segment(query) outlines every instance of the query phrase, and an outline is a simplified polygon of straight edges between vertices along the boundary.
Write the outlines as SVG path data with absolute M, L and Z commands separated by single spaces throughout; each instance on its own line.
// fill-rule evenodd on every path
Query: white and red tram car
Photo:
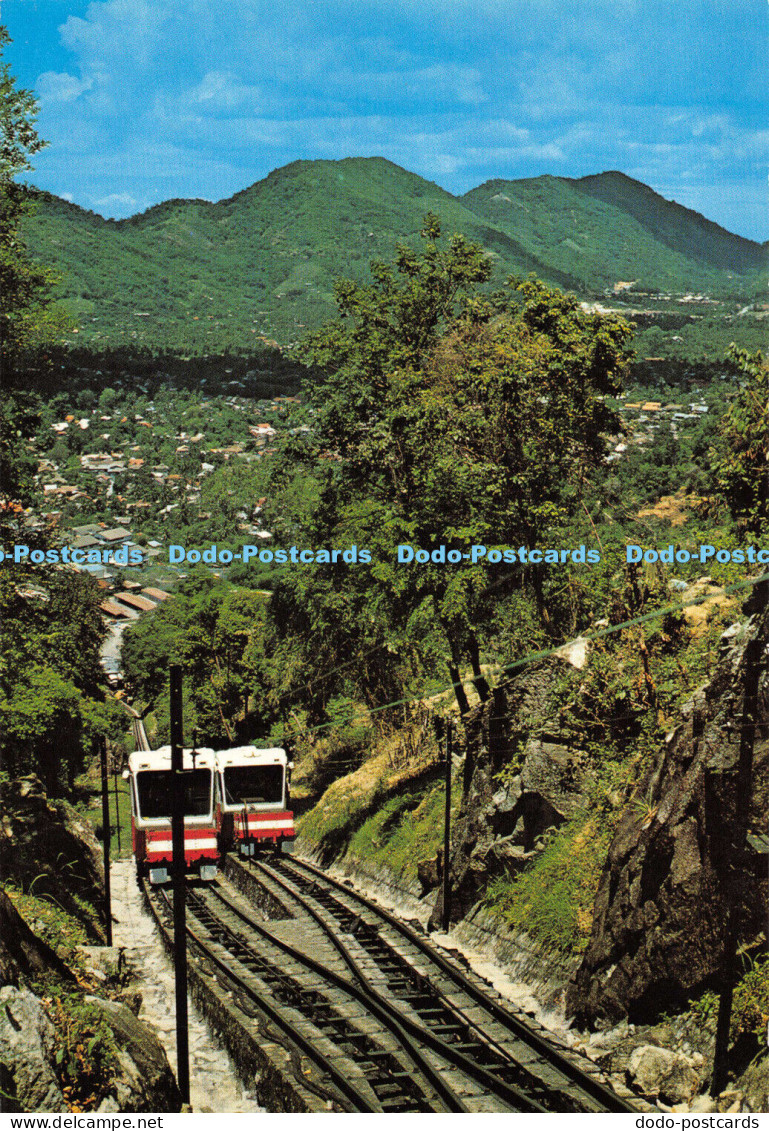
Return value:
M 294 767 L 282 748 L 259 749 L 253 746 L 244 746 L 216 752 L 216 815 L 223 852 L 236 847 L 242 856 L 251 856 L 263 849 L 275 849 L 284 853 L 292 851 L 295 834 L 293 814 L 290 809 L 289 790 L 290 770 Z
M 148 875 L 152 884 L 166 883 L 172 873 L 172 837 L 171 820 L 173 791 L 172 787 L 171 746 L 165 746 L 153 751 L 136 751 L 129 756 L 126 777 L 130 781 L 133 851 L 139 876 Z M 215 784 L 215 755 L 213 749 L 183 750 L 185 870 L 199 875 L 202 880 L 213 880 L 216 874 L 219 854 L 216 818 L 214 808 Z

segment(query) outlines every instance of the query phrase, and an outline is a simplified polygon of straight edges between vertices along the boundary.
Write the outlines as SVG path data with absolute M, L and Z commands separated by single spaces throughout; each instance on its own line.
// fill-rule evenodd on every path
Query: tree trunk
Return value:
M 449 673 L 453 684 L 460 715 L 464 715 L 468 713 L 470 709 L 469 703 L 461 681 L 458 665 L 451 660 L 448 664 Z
M 473 683 L 481 702 L 486 702 L 490 696 L 490 688 L 488 683 L 482 673 L 480 664 L 479 645 L 474 633 L 470 633 L 469 638 L 470 659 L 473 672 Z

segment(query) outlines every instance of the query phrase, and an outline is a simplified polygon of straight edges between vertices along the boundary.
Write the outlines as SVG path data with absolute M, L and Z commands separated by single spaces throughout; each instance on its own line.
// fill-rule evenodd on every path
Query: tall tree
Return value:
M 35 128 L 37 104 L 32 92 L 18 86 L 8 63 L 2 60 L 2 49 L 11 41 L 6 28 L 0 25 L 0 365 L 3 375 L 7 380 L 19 355 L 34 339 L 37 326 L 45 305 L 48 277 L 45 270 L 31 261 L 21 234 L 21 222 L 31 207 L 29 189 L 17 182 L 18 176 L 31 168 L 31 158 L 45 146 Z
M 713 453 L 717 483 L 738 523 L 751 533 L 757 533 L 765 529 L 769 518 L 769 365 L 760 352 L 752 356 L 733 345 L 729 353 L 729 359 L 743 377 L 739 390 L 723 419 L 719 450 Z
M 326 653 L 329 639 L 338 639 L 337 655 L 350 651 L 342 638 L 357 624 L 376 625 L 382 642 L 409 636 L 415 625 L 433 617 L 445 635 L 448 668 L 463 711 L 468 703 L 459 683 L 460 665 L 469 661 L 481 697 L 487 690 L 480 670 L 480 635 L 500 595 L 490 596 L 486 566 L 437 562 L 407 565 L 392 562 L 397 542 L 426 549 L 541 545 L 552 539 L 580 503 L 583 480 L 605 455 L 605 436 L 618 425 L 604 398 L 618 391 L 631 329 L 620 319 L 584 312 L 576 300 L 533 279 L 515 282 L 512 297 L 485 298 L 477 288 L 490 277 L 484 250 L 456 236 L 442 248 L 437 218 L 427 217 L 421 252 L 400 246 L 394 265 L 372 264 L 373 284 L 339 283 L 336 294 L 342 318 L 309 338 L 305 354 L 320 373 L 312 388 L 320 457 L 325 461 L 320 502 L 307 531 L 316 544 L 340 545 L 347 537 L 371 547 L 378 566 L 368 574 L 350 570 L 332 596 L 335 603 L 348 603 L 346 620 L 324 616 L 329 578 L 317 570 L 311 580 L 289 581 L 306 626 L 319 625 L 321 639 L 310 646 Z M 538 569 L 519 571 L 509 584 L 538 583 Z M 352 593 L 362 617 L 349 618 Z M 327 620 L 338 622 L 330 635 Z

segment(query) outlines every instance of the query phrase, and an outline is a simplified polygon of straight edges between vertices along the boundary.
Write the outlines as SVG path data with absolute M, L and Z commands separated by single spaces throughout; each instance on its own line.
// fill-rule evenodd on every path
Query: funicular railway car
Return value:
M 292 851 L 295 834 L 293 815 L 290 809 L 289 780 L 293 763 L 289 762 L 285 750 L 279 748 L 259 749 L 252 745 L 216 752 L 216 811 L 222 852 L 237 849 L 242 856 L 252 856 L 261 851 L 271 849 L 286 853 Z
M 139 877 L 148 876 L 151 884 L 165 883 L 172 874 L 172 785 L 171 746 L 166 746 L 153 751 L 136 751 L 128 757 L 128 770 L 123 774 L 130 783 L 133 851 Z M 213 880 L 216 875 L 219 854 L 214 806 L 215 755 L 211 748 L 194 750 L 184 749 L 183 756 L 185 871 L 199 875 L 202 880 Z

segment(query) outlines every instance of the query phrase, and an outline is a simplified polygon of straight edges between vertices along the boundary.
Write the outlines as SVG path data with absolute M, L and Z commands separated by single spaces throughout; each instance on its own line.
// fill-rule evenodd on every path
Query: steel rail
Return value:
M 211 962 L 220 969 L 227 979 L 252 1000 L 260 1011 L 287 1036 L 290 1041 L 296 1046 L 328 1076 L 334 1087 L 354 1105 L 354 1111 L 377 1113 L 367 1096 L 360 1092 L 334 1064 L 307 1039 L 300 1034 L 292 1026 L 271 1003 L 268 997 L 258 992 L 211 949 L 188 924 L 187 933 L 195 946 Z M 170 933 L 156 910 L 156 917 L 170 946 L 172 941 Z M 145 882 L 144 890 L 151 907 L 155 907 L 155 902 Z M 161 891 L 166 907 L 170 909 L 167 892 Z
M 450 1043 L 443 1040 L 421 1023 L 415 1022 L 400 1009 L 376 990 L 348 948 L 328 926 L 323 919 L 307 902 L 304 897 L 291 890 L 288 886 L 274 871 L 252 857 L 250 862 L 285 889 L 306 911 L 317 922 L 354 975 L 366 989 L 367 993 L 409 1033 L 463 1073 L 483 1086 L 492 1095 L 502 1099 L 515 1111 L 544 1113 L 548 1110 L 520 1088 L 499 1079 Z
M 457 1113 L 469 1113 L 468 1108 L 441 1075 L 426 1059 L 420 1049 L 416 1046 L 412 1037 L 421 1037 L 421 1031 L 409 1034 L 407 1025 L 408 1019 L 400 1017 L 377 992 L 356 984 L 278 937 L 232 902 L 216 886 L 208 889 L 238 917 L 258 934 L 283 952 L 359 1002 L 391 1032 L 402 1046 L 410 1058 L 432 1086 L 450 1111 Z
M 637 1112 L 637 1108 L 619 1096 L 609 1087 L 582 1070 L 518 1017 L 485 993 L 451 963 L 431 944 L 410 927 L 366 897 L 327 875 L 315 866 L 299 858 L 281 858 L 281 864 L 288 868 L 299 867 L 366 908 L 393 927 L 490 1014 L 493 1018 L 540 1055 L 592 1099 L 603 1105 L 607 1112 Z
M 330 1026 L 336 1031 L 329 1038 L 341 1048 L 360 1042 L 379 1045 L 376 1050 L 355 1048 L 355 1054 L 348 1054 L 359 1065 L 384 1057 L 394 1059 L 393 1054 L 379 1044 L 371 1034 L 356 1028 L 353 1019 L 345 1018 L 339 1011 L 337 1004 L 324 996 L 319 1008 L 336 1014 L 336 1021 Z M 205 916 L 213 922 L 212 930 L 231 939 L 228 947 L 235 958 L 244 961 L 237 952 L 238 948 L 251 951 L 253 940 L 240 934 L 222 919 L 218 917 L 207 902 L 199 896 L 195 896 L 196 909 L 194 913 L 201 922 Z M 207 887 L 206 897 L 215 896 L 234 915 L 273 946 L 279 946 L 280 942 L 271 932 L 255 921 L 216 887 Z M 305 997 L 317 998 L 322 996 L 318 989 L 307 990 L 293 975 L 281 970 L 279 966 L 272 966 L 269 975 L 261 975 L 265 981 L 278 981 L 283 992 L 288 988 L 290 993 Z M 381 1104 L 383 1099 L 376 1092 L 381 1083 L 398 1086 L 403 1101 L 412 1105 L 415 1099 L 433 1102 L 423 1086 L 419 1095 L 408 1089 L 404 1089 L 396 1077 L 404 1075 L 399 1071 L 393 1072 L 392 1068 L 385 1073 L 391 1079 L 374 1083 L 367 1081 Z M 301 1009 L 311 1022 L 324 1033 L 324 1023 L 331 1020 L 322 1016 L 319 1024 L 317 1015 L 319 1011 L 317 1001 L 310 1001 L 311 1009 Z M 326 984 L 331 982 L 333 972 L 318 962 L 316 972 Z M 275 961 L 257 952 L 249 959 L 264 967 Z M 412 1071 L 421 1067 L 420 1058 L 411 1056 Z M 365 1006 L 370 1014 L 369 1003 L 362 997 L 348 994 Z M 448 1095 L 444 1106 L 450 1107 L 454 1096 Z M 429 1079 L 428 1083 L 436 1084 L 440 1088 L 442 1081 Z M 397 1069 L 403 1068 L 400 1062 L 396 1060 Z M 350 1031 L 340 1033 L 339 1027 Z M 346 990 L 343 982 L 338 988 Z M 407 1052 L 412 1052 L 411 1047 L 407 1045 Z M 243 963 L 248 967 L 248 959 Z M 408 1079 L 413 1082 L 413 1075 Z

